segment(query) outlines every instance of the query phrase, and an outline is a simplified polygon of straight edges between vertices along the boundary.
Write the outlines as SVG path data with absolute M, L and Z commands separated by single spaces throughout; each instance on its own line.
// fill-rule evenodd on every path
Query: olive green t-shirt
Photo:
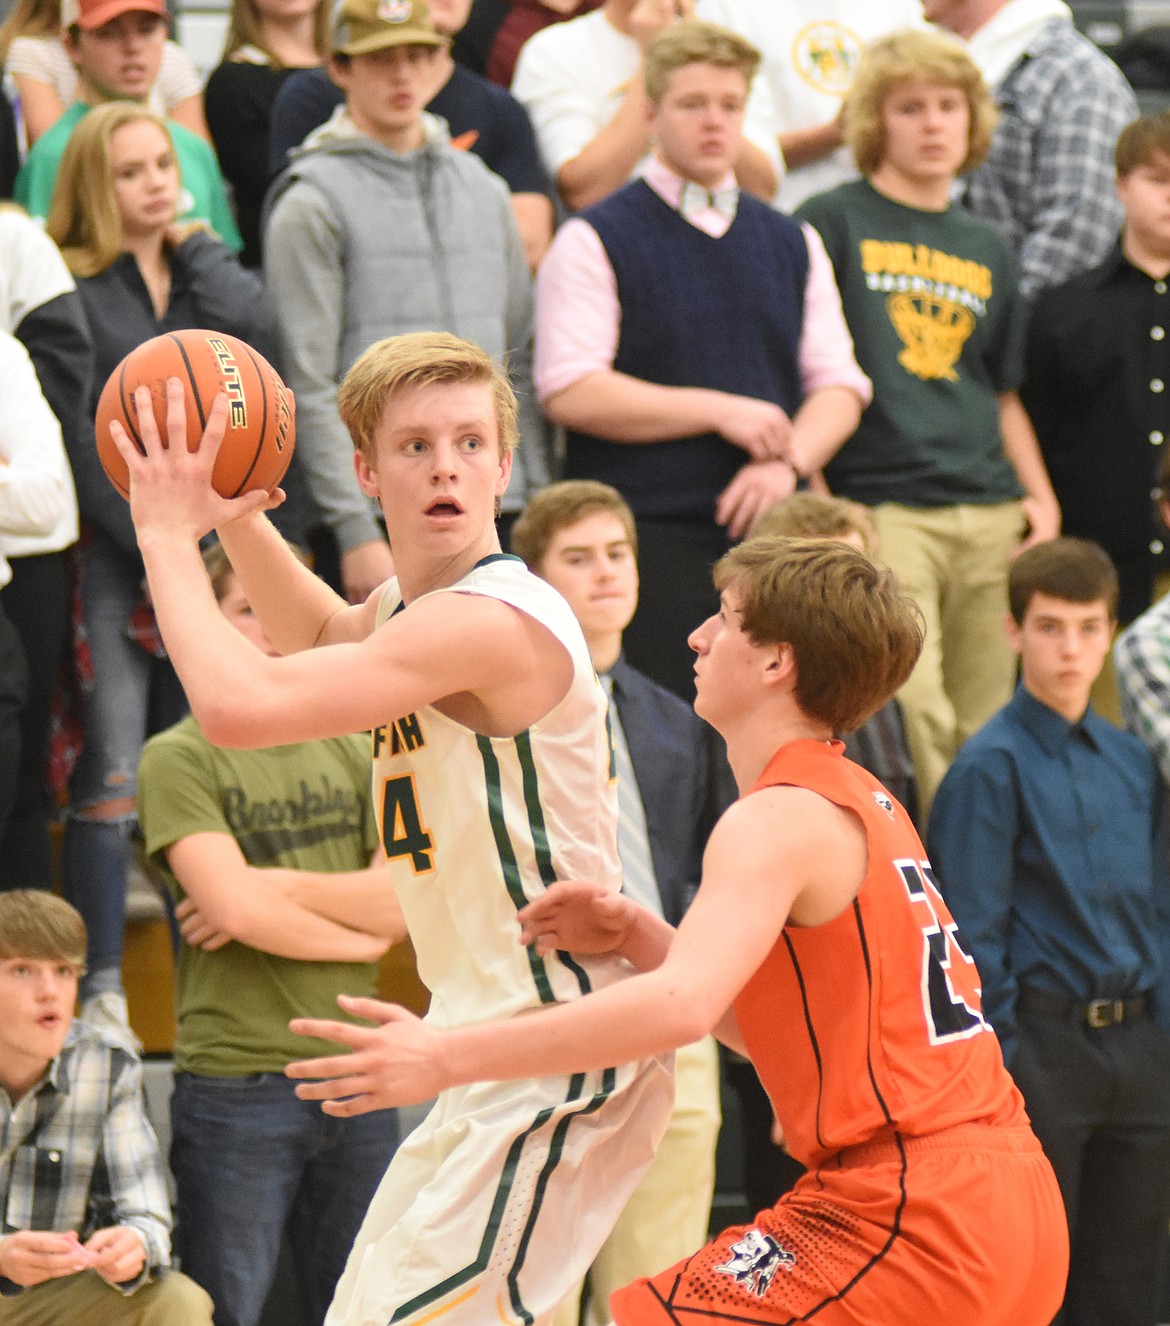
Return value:
M 231 834 L 251 866 L 341 872 L 367 867 L 378 838 L 370 798 L 371 762 L 368 737 L 353 736 L 250 751 L 223 750 L 209 743 L 191 716 L 146 743 L 139 768 L 138 811 L 148 854 L 162 867 L 176 902 L 185 894 L 166 866 L 164 849 L 190 835 L 205 832 Z M 271 955 L 235 941 L 213 952 L 182 944 L 178 964 L 176 1070 L 228 1077 L 283 1070 L 288 1061 L 332 1052 L 331 1044 L 292 1035 L 287 1024 L 293 1016 L 338 1018 L 337 993 L 373 996 L 376 984 L 376 964 L 296 960 Z
M 915 209 L 886 198 L 865 181 L 855 181 L 808 199 L 797 214 L 819 231 L 833 265 L 858 362 L 873 382 L 874 394 L 855 433 L 824 470 L 833 492 L 869 505 L 888 501 L 927 509 L 959 503 L 988 504 L 1020 498 L 1021 488 L 1002 447 L 997 394 L 1016 390 L 1021 382 L 1024 308 L 1017 290 L 1014 260 L 993 227 L 953 206 L 942 213 Z

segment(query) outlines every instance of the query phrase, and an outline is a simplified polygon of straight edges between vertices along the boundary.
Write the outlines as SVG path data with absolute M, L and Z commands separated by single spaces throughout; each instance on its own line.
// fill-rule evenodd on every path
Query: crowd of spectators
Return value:
M 844 539 L 893 567 L 923 612 L 927 647 L 900 696 L 851 737 L 851 751 L 913 808 L 959 922 L 977 932 L 988 1014 L 1014 1067 L 1021 988 L 1043 1018 L 1060 1002 L 1080 1034 L 1162 1033 L 1155 990 L 1170 969 L 1170 898 L 1094 899 L 1103 930 L 1146 931 L 1128 967 L 1117 946 L 1081 968 L 1044 932 L 1069 918 L 1024 908 L 1045 961 L 1022 972 L 1006 935 L 1017 882 L 1059 877 L 1071 900 L 1112 886 L 1087 838 L 1134 809 L 1164 877 L 1160 782 L 1170 777 L 1170 626 L 1158 600 L 1170 480 L 1161 452 L 1170 430 L 1170 113 L 1142 115 L 1121 71 L 1075 28 L 1063 0 L 432 0 L 233 0 L 222 61 L 205 81 L 171 33 L 165 0 L 19 0 L 1 27 L 0 253 L 0 890 L 61 888 L 87 926 L 80 1017 L 105 1028 L 102 1053 L 134 1055 L 121 979 L 127 888 L 142 841 L 180 909 L 181 942 L 175 1167 L 185 1265 L 216 1300 L 219 1322 L 256 1323 L 285 1224 L 296 1238 L 361 1217 L 335 1200 L 309 1162 L 260 1165 L 282 1193 L 212 1181 L 222 1134 L 206 1132 L 206 1111 L 229 1112 L 216 1082 L 270 1078 L 262 1104 L 274 1129 L 291 1117 L 279 1023 L 341 989 L 364 989 L 400 918 L 370 920 L 369 826 L 351 816 L 333 851 L 290 861 L 214 807 L 253 782 L 272 798 L 322 766 L 329 785 L 359 787 L 370 761 L 348 744 L 300 750 L 293 766 L 219 764 L 193 724 L 155 628 L 128 508 L 96 463 L 93 411 L 103 383 L 122 356 L 160 331 L 207 326 L 245 339 L 271 358 L 297 396 L 297 450 L 277 524 L 349 602 L 362 602 L 393 573 L 393 537 L 357 475 L 337 404 L 338 383 L 371 342 L 402 332 L 439 329 L 470 339 L 507 366 L 521 403 L 521 445 L 499 516 L 502 540 L 569 598 L 610 693 L 653 897 L 676 920 L 688 901 L 706 826 L 728 793 L 721 752 L 678 702 L 694 696 L 688 633 L 718 606 L 708 571 L 731 544 L 761 531 Z M 1072 713 L 1028 681 L 1034 599 L 1098 604 L 1099 660 Z M 697 1127 L 669 1179 L 705 1208 L 714 1146 L 713 1054 L 691 1065 Z M 1136 1167 L 1166 1190 L 1141 1208 L 1161 1230 L 1128 1278 L 1124 1326 L 1149 1325 L 1170 1200 L 1170 1150 Z M 1097 811 L 1043 823 L 1057 776 L 1030 752 L 1022 779 L 994 785 L 1009 731 L 1072 779 L 1092 778 Z M 1119 626 L 1117 682 L 1129 738 L 1084 708 Z M 327 1142 L 356 1171 L 397 1144 L 392 1123 Z M 283 887 L 244 915 L 226 903 L 217 870 L 248 886 L 277 863 Z M 340 1267 L 335 1248 L 301 1263 L 316 1322 Z M 1056 563 L 1010 605 L 1009 577 L 1022 551 L 1051 546 Z M 622 1260 L 631 1231 L 594 1271 L 598 1287 L 660 1268 Z M 1150 1094 L 1170 1099 L 1170 1044 L 1161 1057 L 1136 1049 Z M 1084 1270 L 1067 1326 L 1095 1320 L 1105 1290 Z M 225 991 L 262 987 L 264 1008 L 241 1023 Z M 1061 1173 L 1071 1219 L 1097 1199 Z M 351 881 L 342 906 L 309 879 L 336 873 Z M 229 857 L 203 859 L 201 839 L 222 833 L 236 841 Z M 1120 1124 L 1107 1110 L 1081 1123 L 1087 1140 Z M 253 1118 L 235 1143 L 240 1157 L 259 1146 Z M 1060 579 L 1065 555 L 1101 572 Z M 217 597 L 231 602 L 231 568 L 218 567 Z M 1049 1081 L 1029 1059 L 1026 1097 Z M 1083 751 L 1119 773 L 1112 791 Z M 990 870 L 1002 912 L 988 920 Z M 599 626 L 592 591 L 614 606 Z M 1150 1234 L 1139 1213 L 1124 1242 Z M 197 1241 L 202 1225 L 239 1233 Z

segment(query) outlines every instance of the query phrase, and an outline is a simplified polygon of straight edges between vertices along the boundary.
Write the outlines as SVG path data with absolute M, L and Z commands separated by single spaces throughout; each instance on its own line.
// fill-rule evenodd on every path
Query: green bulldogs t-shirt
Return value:
M 863 180 L 809 198 L 797 214 L 820 232 L 834 268 L 858 361 L 874 383 L 874 396 L 855 433 L 826 468 L 826 479 L 836 493 L 871 505 L 886 501 L 927 508 L 960 503 L 989 504 L 1016 499 L 1022 494 L 1013 469 L 1003 453 L 997 395 L 1017 388 L 1022 376 L 1023 306 L 1017 291 L 1014 260 L 992 227 L 954 207 L 939 213 L 910 208 L 885 197 Z

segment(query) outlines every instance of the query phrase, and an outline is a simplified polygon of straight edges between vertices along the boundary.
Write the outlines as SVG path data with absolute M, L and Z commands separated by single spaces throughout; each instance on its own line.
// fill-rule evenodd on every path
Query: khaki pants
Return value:
M 1012 551 L 1021 538 L 1025 524 L 1020 502 L 984 506 L 962 505 L 926 510 L 885 503 L 872 509 L 880 559 L 896 573 L 905 591 L 918 603 L 926 624 L 925 643 L 916 667 L 898 695 L 918 784 L 920 823 L 924 825 L 934 793 L 960 746 L 1009 700 L 1015 685 L 1016 663 L 1005 633 L 1007 575 Z
M 650 1168 L 629 1201 L 590 1269 L 590 1298 L 584 1326 L 603 1326 L 611 1321 L 609 1298 L 613 1291 L 638 1278 L 653 1275 L 696 1251 L 707 1240 L 715 1175 L 715 1150 L 721 1121 L 718 1053 L 714 1040 L 709 1038 L 676 1051 L 676 1095 L 674 1111 Z M 577 1326 L 581 1288 L 561 1306 L 552 1326 Z
M 177 1272 L 169 1272 L 126 1296 L 110 1286 L 94 1272 L 86 1271 L 32 1287 L 13 1297 L 0 1298 L 0 1326 L 66 1326 L 70 1324 L 100 1326 L 211 1326 L 213 1307 L 211 1299 L 194 1281 Z

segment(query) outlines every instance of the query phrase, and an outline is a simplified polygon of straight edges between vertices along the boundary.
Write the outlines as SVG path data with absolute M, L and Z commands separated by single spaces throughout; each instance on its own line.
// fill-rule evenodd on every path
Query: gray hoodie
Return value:
M 424 144 L 402 155 L 359 133 L 343 106 L 311 136 L 272 186 L 266 206 L 265 277 L 276 319 L 280 368 L 297 399 L 297 449 L 311 493 L 325 523 L 333 529 L 342 552 L 381 536 L 373 507 L 357 486 L 352 464 L 353 446 L 336 410 L 337 386 L 357 357 L 376 340 L 408 331 L 443 330 L 473 340 L 507 367 L 520 401 L 521 444 L 503 505 L 506 511 L 519 510 L 532 492 L 548 481 L 547 429 L 536 406 L 531 377 L 533 317 L 532 283 L 506 185 L 473 155 L 452 148 L 444 120 L 423 113 Z

